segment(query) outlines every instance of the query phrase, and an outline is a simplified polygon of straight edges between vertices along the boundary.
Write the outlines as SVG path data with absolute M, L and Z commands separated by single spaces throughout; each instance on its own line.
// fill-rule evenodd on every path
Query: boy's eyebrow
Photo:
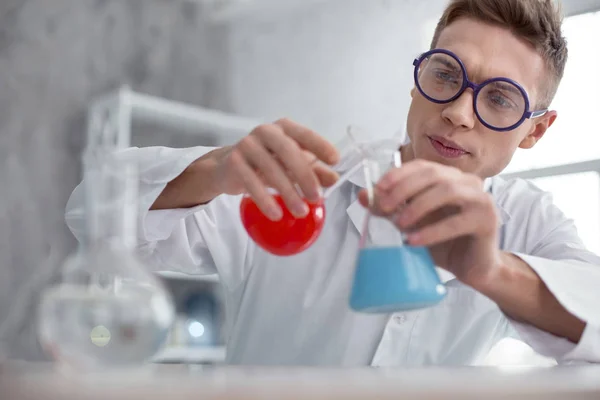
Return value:
M 441 64 L 451 69 L 456 71 L 460 70 L 460 69 L 456 63 L 453 63 L 448 60 L 444 57 L 434 55 L 431 59 L 433 61 Z
M 454 71 L 461 71 L 459 65 L 449 60 L 445 57 L 438 54 L 434 54 L 430 59 L 432 61 L 441 64 L 450 69 Z M 523 95 L 514 85 L 504 82 L 500 81 L 496 81 L 492 83 L 496 88 L 508 91 L 518 95 Z
M 493 82 L 493 85 L 499 89 L 504 90 L 511 92 L 515 94 L 522 95 L 521 93 L 514 85 L 499 81 L 495 81 L 497 82 Z

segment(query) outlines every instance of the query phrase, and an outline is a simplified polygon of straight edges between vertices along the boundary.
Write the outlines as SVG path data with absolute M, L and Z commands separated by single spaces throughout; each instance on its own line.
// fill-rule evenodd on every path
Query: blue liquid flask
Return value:
M 446 289 L 440 280 L 431 257 L 427 248 L 406 245 L 403 239 L 403 235 L 388 217 L 381 217 L 370 211 L 366 217 L 361 236 L 360 245 L 350 299 L 350 305 L 353 310 L 368 313 L 390 313 L 423 308 L 435 305 L 445 297 Z M 371 204 L 376 193 L 374 186 L 381 177 L 391 168 L 401 167 L 399 150 L 377 149 L 365 154 L 363 162 L 366 184 Z

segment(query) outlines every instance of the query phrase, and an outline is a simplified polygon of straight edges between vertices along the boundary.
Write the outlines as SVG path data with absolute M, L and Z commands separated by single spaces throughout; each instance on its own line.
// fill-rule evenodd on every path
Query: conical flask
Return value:
M 446 288 L 441 282 L 432 259 L 427 248 L 410 246 L 406 244 L 401 233 L 390 217 L 382 217 L 380 213 L 368 211 L 362 230 L 353 284 L 351 289 L 350 306 L 356 311 L 368 313 L 389 313 L 424 308 L 434 305 L 443 299 L 446 293 Z M 364 176 L 370 204 L 373 205 L 377 192 L 375 185 L 390 168 L 399 168 L 401 164 L 400 152 L 395 148 L 377 148 L 365 152 L 363 160 Z
M 158 279 L 140 261 L 134 253 L 137 231 L 138 177 L 137 166 L 120 158 L 117 154 L 109 149 L 99 146 L 88 148 L 84 155 L 86 236 L 77 252 L 68 258 L 39 295 L 37 314 L 37 329 L 39 341 L 45 352 L 55 361 L 75 369 L 134 366 L 148 361 L 162 347 L 174 318 L 174 307 L 170 294 Z

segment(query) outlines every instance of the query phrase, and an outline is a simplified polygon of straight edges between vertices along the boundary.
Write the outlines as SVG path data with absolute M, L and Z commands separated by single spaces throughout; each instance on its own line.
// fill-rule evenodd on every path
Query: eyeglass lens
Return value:
M 502 80 L 493 80 L 480 87 L 476 94 L 475 110 L 479 118 L 489 125 L 501 129 L 515 125 L 523 116 L 526 110 L 526 101 L 520 89 L 512 83 Z M 466 74 L 461 65 L 454 57 L 443 53 L 435 53 L 423 59 L 418 66 L 417 83 L 423 93 L 432 101 L 440 103 L 448 102 L 456 97 L 466 86 L 464 79 Z

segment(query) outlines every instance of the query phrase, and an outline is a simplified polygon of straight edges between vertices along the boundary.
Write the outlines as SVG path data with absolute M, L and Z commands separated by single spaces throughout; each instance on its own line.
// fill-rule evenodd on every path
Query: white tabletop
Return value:
M 238 399 L 366 399 L 487 399 L 504 399 L 508 398 L 553 400 L 558 399 L 600 399 L 600 366 L 579 366 L 544 368 L 502 368 L 480 367 L 400 369 L 302 369 L 298 368 L 282 369 L 220 367 L 213 368 L 156 365 L 133 371 L 115 371 L 90 374 L 67 374 L 54 372 L 43 366 L 4 366 L 0 371 L 0 398 L 8 400 L 79 400 L 83 399 L 98 400 Z

